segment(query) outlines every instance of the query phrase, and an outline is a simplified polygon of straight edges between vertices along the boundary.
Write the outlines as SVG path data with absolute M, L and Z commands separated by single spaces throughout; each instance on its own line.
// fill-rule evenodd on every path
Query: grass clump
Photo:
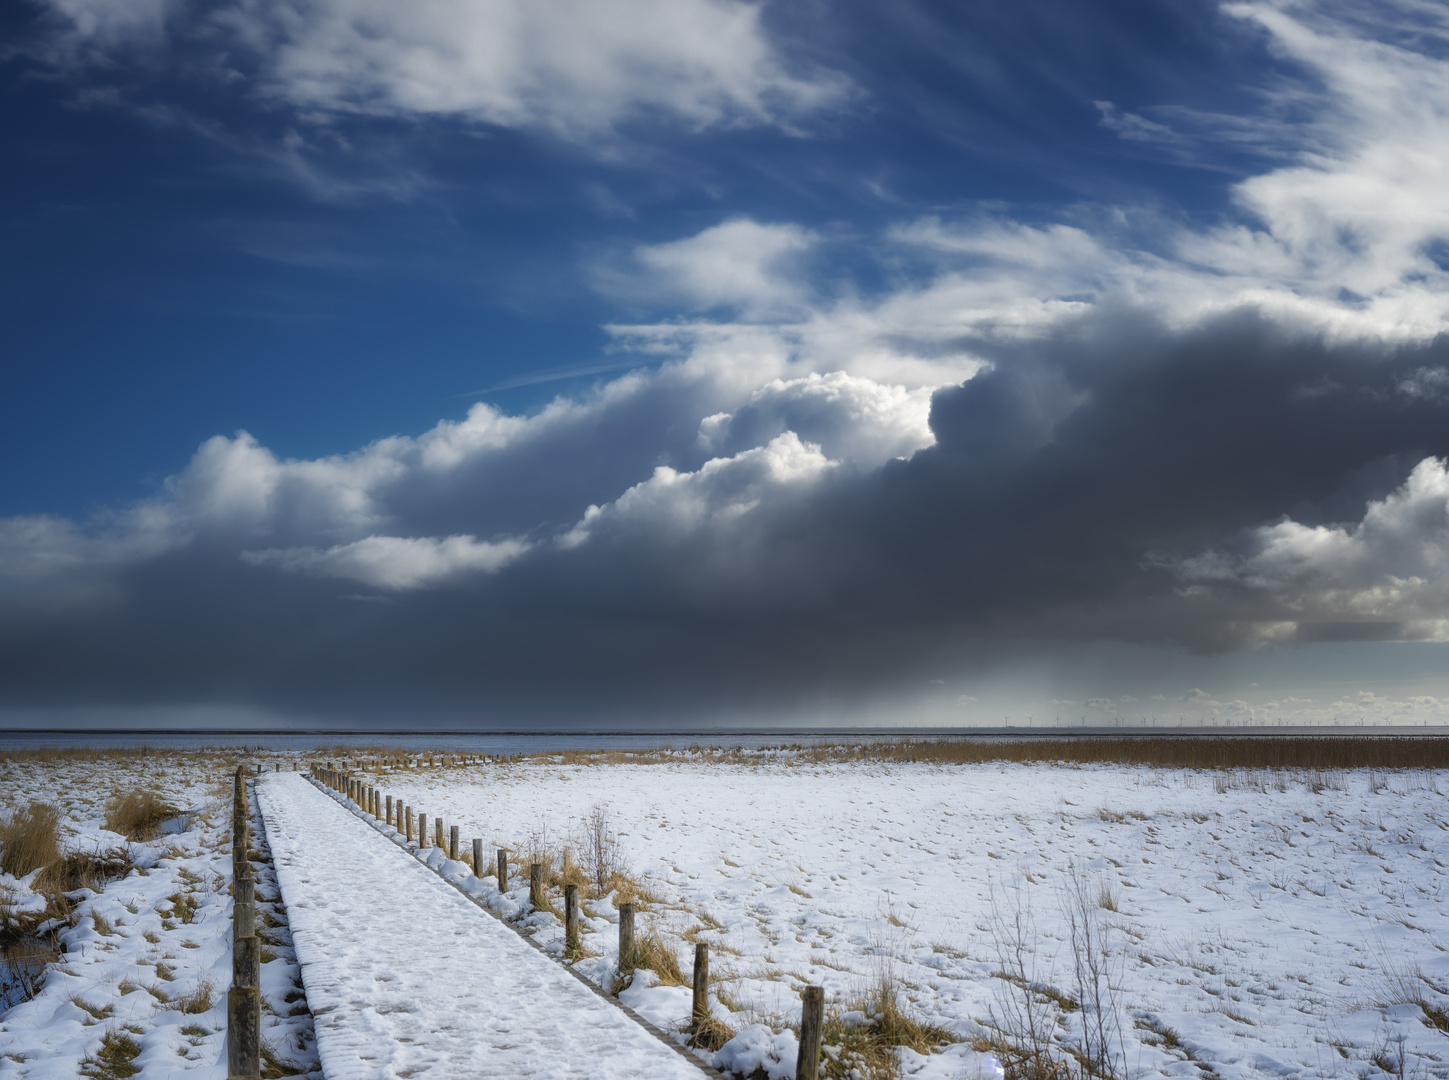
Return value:
M 190 924 L 194 919 L 196 912 L 196 905 L 191 894 L 180 892 L 171 895 L 168 899 L 172 905 L 170 915 L 178 919 L 184 924 Z
M 263 1041 L 260 1047 L 261 1065 L 260 1076 L 265 1080 L 275 1080 L 279 1078 L 304 1075 L 308 1070 L 281 1057 L 274 1048 Z
M 140 790 L 117 795 L 111 799 L 107 806 L 104 822 L 106 829 L 124 836 L 129 840 L 142 842 L 154 839 L 159 832 L 161 824 L 176 814 L 177 810 L 164 802 L 154 791 Z
M 621 972 L 631 972 L 643 968 L 655 972 L 661 985 L 672 986 L 687 986 L 691 984 L 681 970 L 677 955 L 656 930 L 651 930 L 637 936 L 634 947 L 621 965 Z M 621 974 L 616 980 L 612 991 L 616 994 L 628 985 L 628 976 Z
M 72 995 L 69 1000 L 74 1005 L 88 1014 L 95 1020 L 109 1019 L 114 1010 L 114 1006 L 109 1004 L 101 1006 L 92 1005 L 78 995 Z
M 833 1080 L 856 1076 L 869 1080 L 893 1080 L 902 1074 L 897 1048 L 904 1047 L 921 1054 L 927 1054 L 954 1040 L 950 1032 L 919 1019 L 906 1005 L 898 977 L 892 967 L 882 967 L 867 989 L 827 1015 L 822 1032 L 822 1044 L 831 1051 L 822 1062 L 823 1075 Z
M 37 870 L 49 869 L 62 861 L 59 826 L 59 811 L 57 807 L 34 801 L 27 808 L 17 810 L 5 821 L 0 823 L 0 870 L 17 878 L 23 877 Z
M 737 1034 L 732 1028 L 712 1013 L 693 1021 L 689 1029 L 691 1033 L 686 1043 L 692 1047 L 718 1051 Z
M 124 1080 L 140 1072 L 134 1062 L 141 1052 L 141 1047 L 130 1034 L 120 1031 L 108 1031 L 104 1037 L 98 1050 L 84 1059 L 81 1066 L 81 1075 L 102 1080 Z
M 186 1014 L 194 1015 L 207 1013 L 213 1008 L 215 1001 L 215 993 L 214 988 L 210 981 L 203 979 L 191 993 L 170 1000 L 168 1007 Z

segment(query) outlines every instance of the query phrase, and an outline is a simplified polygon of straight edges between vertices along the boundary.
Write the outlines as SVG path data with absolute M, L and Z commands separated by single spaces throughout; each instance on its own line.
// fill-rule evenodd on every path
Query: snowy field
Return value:
M 225 994 L 231 980 L 230 822 L 231 785 L 226 762 L 218 755 L 169 753 L 78 759 L 0 761 L 0 815 L 7 820 L 36 800 L 58 808 L 63 852 L 119 859 L 120 876 L 67 893 L 70 910 L 63 921 L 31 927 L 60 947 L 37 996 L 0 1014 L 0 1078 L 132 1077 L 151 1080 L 184 1074 L 196 1080 L 225 1077 Z M 263 1034 L 275 1075 L 317 1075 L 312 1027 L 270 867 L 263 852 L 256 864 L 259 919 L 263 937 Z M 105 827 L 106 809 L 119 795 L 150 790 L 176 811 L 153 840 L 134 841 Z M 18 877 L 0 873 L 0 911 L 13 937 L 18 923 L 33 924 L 48 902 L 34 872 Z
M 1112 766 L 886 764 L 767 752 L 712 760 L 678 751 L 644 761 L 529 759 L 373 772 L 379 788 L 446 822 L 511 852 L 513 878 L 502 895 L 491 878 L 466 884 L 474 895 L 561 957 L 563 929 L 554 915 L 529 910 L 526 863 L 535 851 L 582 859 L 592 816 L 613 835 L 619 860 L 642 892 L 641 935 L 656 929 L 687 980 L 695 941 L 711 944 L 713 1014 L 735 1035 L 713 1059 L 742 1075 L 791 1077 L 800 986 L 824 985 L 835 1054 L 850 1052 L 849 1032 L 869 1030 L 884 977 L 905 1014 L 951 1038 L 928 1054 L 899 1050 L 898 1071 L 923 1078 L 996 1076 L 995 1061 L 1037 1037 L 1058 1061 L 1082 1049 L 1090 1020 L 1102 1019 L 1117 1076 L 1320 1077 L 1449 1076 L 1449 931 L 1440 902 L 1446 859 L 1445 775 L 1432 771 L 1218 772 Z M 0 821 L 37 799 L 57 806 L 69 853 L 123 851 L 131 869 L 72 895 L 69 923 L 55 928 L 64 950 L 36 998 L 0 1014 L 0 1077 L 224 1076 L 222 996 L 230 977 L 226 764 L 222 755 L 182 754 L 0 763 Z M 320 1076 L 312 1022 L 269 860 L 257 864 L 266 937 L 264 1037 L 285 1070 Z M 106 808 L 119 793 L 149 787 L 179 811 L 155 840 L 129 841 L 103 827 Z M 661 1027 L 680 1031 L 689 1011 L 690 991 L 642 970 L 619 996 Z M 613 895 L 585 902 L 583 975 L 611 987 L 617 918 Z M 45 903 L 32 877 L 0 877 L 6 918 L 34 917 Z M 449 957 L 438 941 L 417 941 L 417 964 L 440 973 L 435 995 L 448 994 Z M 1106 983 L 1078 977 L 1081 958 L 1100 965 Z M 464 869 L 427 850 L 428 863 L 456 876 Z M 260 757 L 287 767 L 304 759 L 291 752 Z M 1080 947 L 1086 919 L 1102 946 Z M 372 828 L 335 807 L 350 829 Z
M 923 1077 L 992 1075 L 989 1041 L 1045 1037 L 1059 1058 L 1083 1045 L 1084 1019 L 1102 1018 L 1120 1073 L 1133 1076 L 1449 1076 L 1449 925 L 1440 899 L 1449 850 L 1442 776 L 1433 772 L 1227 773 L 1105 766 L 812 763 L 762 755 L 753 763 L 721 763 L 679 754 L 651 763 L 486 762 L 455 768 L 387 770 L 373 777 L 381 789 L 495 847 L 510 847 L 516 865 L 534 851 L 584 848 L 594 808 L 606 811 L 624 862 L 650 896 L 644 917 L 674 949 L 687 978 L 695 940 L 711 944 L 716 1013 L 740 1037 L 724 1049 L 719 1063 L 777 1078 L 793 1073 L 799 986 L 820 983 L 845 1025 L 865 1023 L 871 989 L 886 975 L 907 1012 L 960 1040 L 933 1054 L 899 1053 L 904 1073 Z M 682 1027 L 690 1009 L 688 988 L 658 986 L 647 972 L 623 997 L 661 1026 Z M 584 969 L 604 980 L 614 950 L 613 905 L 606 899 L 587 907 Z M 1100 935 L 1104 983 L 1077 978 L 1071 916 Z M 561 952 L 561 931 L 550 915 L 526 916 Z

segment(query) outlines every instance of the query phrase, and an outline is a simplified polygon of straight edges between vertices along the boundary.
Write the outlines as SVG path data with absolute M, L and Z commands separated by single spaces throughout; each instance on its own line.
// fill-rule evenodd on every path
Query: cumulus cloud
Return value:
M 733 0 L 482 0 L 426 0 L 402 5 L 376 0 L 239 0 L 198 9 L 162 0 L 117 3 L 112 0 L 49 0 L 53 31 L 40 48 L 52 63 L 116 66 L 132 58 L 203 47 L 223 80 L 243 81 L 271 102 L 287 104 L 304 117 L 353 114 L 399 117 L 447 116 L 507 127 L 545 129 L 568 138 L 587 139 L 640 117 L 665 117 L 693 129 L 724 125 L 770 125 L 788 127 L 844 99 L 849 84 L 831 71 L 797 70 L 768 38 L 757 5 Z
M 563 547 L 578 547 L 606 529 L 612 536 L 631 532 L 651 543 L 666 542 L 708 530 L 716 546 L 725 536 L 736 537 L 735 525 L 770 500 L 810 484 L 838 464 L 825 457 L 818 445 L 804 443 L 794 431 L 786 431 L 765 444 L 729 457 L 709 459 L 695 472 L 684 473 L 660 465 L 649 480 L 633 486 L 606 507 L 589 506 L 581 522 L 560 539 Z
M 1261 621 L 1274 636 L 1296 635 L 1303 624 L 1323 635 L 1449 640 L 1449 479 L 1443 460 L 1428 457 L 1416 465 L 1403 484 L 1383 498 L 1370 502 L 1360 520 L 1351 524 L 1306 524 L 1290 519 L 1251 530 L 1242 554 L 1211 551 L 1175 563 L 1179 576 L 1210 591 L 1235 587 L 1268 602 Z

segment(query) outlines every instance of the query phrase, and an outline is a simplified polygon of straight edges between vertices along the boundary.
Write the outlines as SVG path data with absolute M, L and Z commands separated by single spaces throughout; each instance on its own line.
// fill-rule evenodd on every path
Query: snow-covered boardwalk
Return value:
M 316 1030 L 318 1049 L 325 1075 L 340 1080 L 379 1078 L 571 1077 L 700 1080 L 701 1071 L 390 841 L 355 818 L 296 772 L 259 776 L 257 792 Z

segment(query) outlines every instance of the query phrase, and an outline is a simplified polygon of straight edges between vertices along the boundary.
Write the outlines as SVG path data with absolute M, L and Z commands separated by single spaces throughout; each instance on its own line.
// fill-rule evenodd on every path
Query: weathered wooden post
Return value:
M 412 811 L 410 806 L 403 805 L 400 809 L 400 813 L 402 817 L 404 836 L 405 840 L 412 841 Z
M 543 864 L 538 862 L 534 862 L 530 864 L 529 885 L 529 897 L 531 906 L 535 910 L 543 909 L 545 900 L 543 878 Z
M 259 938 L 254 933 L 236 938 L 234 943 L 233 962 L 233 986 L 255 986 L 259 980 L 260 952 Z M 252 923 L 255 931 L 253 914 Z
M 239 938 L 255 935 L 254 879 L 249 878 L 234 879 L 233 934 L 234 943 Z
M 692 1030 L 698 1032 L 709 1016 L 708 999 L 708 944 L 701 942 L 696 942 L 692 983 L 693 994 L 691 1020 Z
M 484 874 L 483 847 L 483 842 L 481 838 L 474 838 L 472 842 L 473 864 L 473 869 L 475 877 L 483 878 Z
M 441 817 L 434 817 L 434 832 L 435 846 L 442 851 L 446 846 L 444 836 L 444 825 Z
M 420 811 L 417 815 L 418 837 L 419 849 L 427 848 L 426 815 Z
M 796 1080 L 819 1080 L 819 1064 L 823 1019 L 823 988 L 818 986 L 806 986 L 802 993 L 802 1008 L 801 1031 L 796 1073 Z
M 255 931 L 255 885 L 246 856 L 243 773 L 239 766 L 236 773 L 236 796 L 234 827 L 240 822 L 241 828 L 234 837 L 233 920 L 233 984 L 227 995 L 227 1063 L 229 1080 L 259 1080 L 261 1064 L 260 1053 L 260 1025 L 261 1005 L 259 988 L 260 944 Z
M 565 885 L 565 926 L 566 932 L 565 957 L 579 956 L 581 950 L 579 918 L 578 885 L 571 883 Z
M 619 905 L 619 937 L 617 966 L 620 977 L 633 973 L 634 965 L 635 943 L 635 905 L 631 902 Z
M 508 892 L 508 878 L 507 855 L 505 849 L 499 848 L 496 855 L 496 866 L 497 886 L 500 892 Z
M 448 856 L 450 860 L 457 860 L 458 856 L 459 838 L 459 826 L 453 825 L 449 828 L 448 849 Z
M 385 796 L 385 811 L 386 815 L 385 819 L 388 824 L 392 824 L 393 820 L 393 800 L 391 795 Z
M 234 987 L 229 990 L 227 997 L 227 1063 L 229 1080 L 260 1080 L 260 993 L 257 987 Z

